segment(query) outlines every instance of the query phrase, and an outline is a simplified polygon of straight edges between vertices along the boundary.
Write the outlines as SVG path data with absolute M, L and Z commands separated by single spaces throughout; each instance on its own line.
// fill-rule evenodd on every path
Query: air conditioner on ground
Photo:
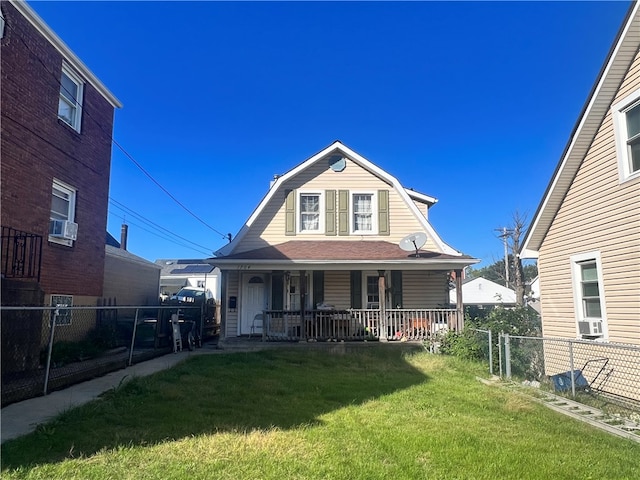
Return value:
M 597 336 L 602 335 L 602 320 L 592 320 L 588 321 L 578 321 L 578 327 L 580 335 L 591 336 Z
M 56 220 L 52 219 L 50 222 L 50 235 L 54 237 L 59 238 L 71 240 L 76 240 L 77 236 L 78 224 L 70 221 L 64 220 Z

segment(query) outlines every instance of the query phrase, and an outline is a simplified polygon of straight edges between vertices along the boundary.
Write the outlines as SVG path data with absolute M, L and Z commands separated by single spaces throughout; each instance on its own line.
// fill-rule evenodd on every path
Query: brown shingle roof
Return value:
M 383 260 L 401 260 L 415 257 L 415 253 L 404 251 L 396 244 L 384 241 L 370 241 L 364 240 L 356 241 L 337 240 L 333 241 L 303 240 L 305 241 L 293 240 L 284 243 L 221 257 L 222 259 L 255 260 L 325 260 L 333 261 L 368 260 L 376 261 Z M 466 259 L 472 257 L 464 256 L 456 256 L 428 251 L 420 250 L 420 258 L 431 259 Z

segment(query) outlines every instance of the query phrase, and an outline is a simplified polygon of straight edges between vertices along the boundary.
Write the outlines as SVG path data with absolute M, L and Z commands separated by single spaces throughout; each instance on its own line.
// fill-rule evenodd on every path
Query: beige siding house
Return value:
M 521 254 L 523 258 L 538 258 L 540 301 L 544 336 L 569 338 L 598 342 L 613 342 L 640 345 L 640 22 L 638 4 L 634 2 L 581 114 L 524 240 Z
M 427 220 L 427 210 L 437 202 L 435 198 L 403 188 L 395 178 L 341 143 L 335 142 L 273 181 L 270 189 L 235 238 L 208 261 L 221 270 L 222 338 L 258 334 L 273 340 L 346 340 L 372 337 L 384 339 L 421 337 L 438 327 L 460 328 L 462 304 L 449 307 L 449 284 L 452 272 L 458 272 L 457 279 L 464 267 L 479 262 L 447 245 Z

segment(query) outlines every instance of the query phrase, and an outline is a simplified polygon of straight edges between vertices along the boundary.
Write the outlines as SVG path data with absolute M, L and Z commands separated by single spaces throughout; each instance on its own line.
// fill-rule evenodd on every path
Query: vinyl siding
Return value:
M 436 271 L 426 272 L 413 271 L 409 272 L 403 272 L 403 308 L 447 308 L 449 299 L 448 280 L 447 272 L 440 272 Z
M 227 298 L 234 296 L 237 297 L 237 308 L 233 311 L 227 308 L 226 314 L 226 336 L 233 337 L 238 335 L 238 319 L 241 303 L 239 284 L 240 276 L 238 272 L 234 271 L 225 271 L 223 275 L 228 275 L 228 285 Z
M 604 293 L 602 292 L 606 309 L 609 341 L 640 344 L 640 177 L 620 184 L 612 117 L 611 111 L 606 116 L 593 141 L 540 248 L 539 269 L 544 336 L 577 337 L 577 331 L 573 296 L 570 256 L 580 253 L 599 251 L 601 256 Z M 640 56 L 637 55 L 613 103 L 617 102 L 640 87 Z
M 350 237 L 326 235 L 324 230 L 316 234 L 299 233 L 295 236 L 285 235 L 286 210 L 285 205 L 285 191 L 293 190 L 323 193 L 327 190 L 335 190 L 338 203 L 338 190 L 369 191 L 377 195 L 378 190 L 387 190 L 389 194 L 389 215 L 390 235 L 380 235 L 352 236 L 358 239 L 386 241 L 397 244 L 404 236 L 417 231 L 423 231 L 422 225 L 396 190 L 390 185 L 353 161 L 347 160 L 346 168 L 341 172 L 336 172 L 330 169 L 326 161 L 320 160 L 281 186 L 280 190 L 276 192 L 240 243 L 235 248 L 235 253 L 251 250 L 292 240 L 310 239 L 330 241 L 346 239 Z M 440 251 L 430 237 L 423 249 Z M 296 216 L 299 208 L 296 204 Z M 348 216 L 351 222 L 351 210 Z M 337 224 L 333 230 L 338 230 Z
M 350 271 L 325 271 L 325 282 L 324 291 L 325 303 L 333 305 L 338 310 L 351 308 L 350 287 Z

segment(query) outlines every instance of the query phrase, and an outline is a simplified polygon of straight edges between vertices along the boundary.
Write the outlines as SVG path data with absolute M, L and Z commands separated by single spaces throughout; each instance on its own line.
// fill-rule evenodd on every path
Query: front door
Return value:
M 266 305 L 265 296 L 265 287 L 263 275 L 246 275 L 244 278 L 241 312 L 240 335 L 257 334 L 262 334 L 262 322 L 256 322 L 254 325 L 254 318 L 264 310 Z M 254 326 L 254 330 L 252 332 L 252 326 Z

